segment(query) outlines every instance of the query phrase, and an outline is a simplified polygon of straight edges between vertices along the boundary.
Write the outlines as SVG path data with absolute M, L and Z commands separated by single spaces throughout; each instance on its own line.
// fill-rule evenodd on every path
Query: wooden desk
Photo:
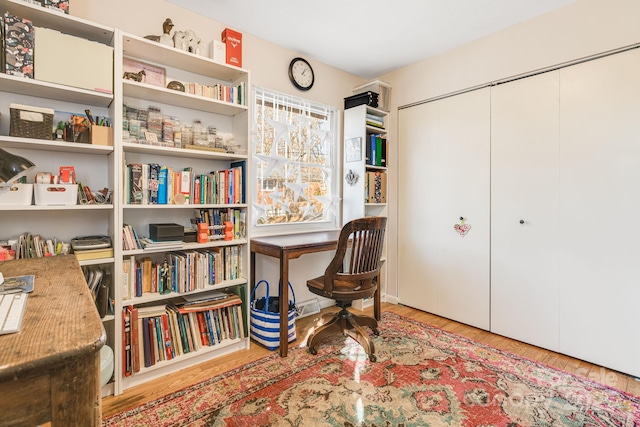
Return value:
M 0 336 L 0 426 L 29 425 L 34 426 L 51 421 L 53 426 L 97 426 L 101 425 L 100 368 L 99 350 L 104 345 L 106 338 L 103 326 L 77 260 L 71 255 L 32 259 L 24 259 L 0 262 L 0 271 L 6 277 L 31 274 L 35 275 L 34 291 L 29 294 L 20 332 Z
M 255 254 L 261 254 L 273 257 L 279 258 L 280 262 L 279 304 L 280 318 L 280 333 L 279 352 L 281 357 L 286 357 L 288 352 L 288 324 L 287 320 L 288 302 L 289 260 L 297 258 L 302 255 L 336 249 L 338 241 L 340 230 L 335 231 L 317 232 L 279 236 L 260 237 L 251 240 L 251 287 L 255 286 Z M 377 290 L 374 299 L 374 312 L 376 319 L 380 320 L 380 291 Z

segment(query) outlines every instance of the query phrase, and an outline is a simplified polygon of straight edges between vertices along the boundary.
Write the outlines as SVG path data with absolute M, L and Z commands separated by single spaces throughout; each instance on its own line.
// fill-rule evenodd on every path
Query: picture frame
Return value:
M 361 136 L 356 138 L 345 139 L 345 162 L 349 163 L 350 162 L 362 161 L 362 140 Z
M 165 88 L 166 84 L 166 72 L 165 68 L 124 57 L 122 66 L 123 68 L 123 76 L 128 73 L 137 74 L 143 71 L 145 72 L 141 75 L 141 80 L 134 80 L 143 83 Z

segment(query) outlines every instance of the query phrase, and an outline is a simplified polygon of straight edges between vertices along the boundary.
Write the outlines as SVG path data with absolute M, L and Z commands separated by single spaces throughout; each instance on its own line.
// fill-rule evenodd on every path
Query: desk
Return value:
M 77 260 L 72 254 L 34 259 L 24 259 L 0 262 L 0 270 L 5 277 L 31 274 L 35 275 L 34 290 L 28 298 L 20 332 L 0 336 L 0 426 L 38 425 L 51 421 L 53 426 L 99 426 L 101 422 L 100 371 L 99 351 L 106 339 L 103 326 Z
M 286 357 L 288 352 L 288 325 L 287 321 L 288 303 L 289 260 L 297 258 L 301 255 L 331 250 L 335 250 L 337 246 L 340 230 L 335 231 L 317 232 L 279 236 L 273 236 L 251 239 L 250 249 L 251 253 L 251 287 L 255 286 L 255 254 L 261 254 L 273 257 L 279 258 L 280 262 L 279 304 L 280 318 L 280 334 L 279 351 L 281 357 Z M 374 314 L 376 319 L 380 320 L 380 290 L 378 289 L 374 297 Z

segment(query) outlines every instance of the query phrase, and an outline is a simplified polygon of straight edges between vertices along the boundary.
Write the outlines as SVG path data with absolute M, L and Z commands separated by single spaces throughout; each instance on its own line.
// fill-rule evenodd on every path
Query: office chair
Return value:
M 383 263 L 381 257 L 387 218 L 383 217 L 366 217 L 352 220 L 343 226 L 334 258 L 326 269 L 324 275 L 307 281 L 307 286 L 312 293 L 335 300 L 337 306 L 341 308 L 330 321 L 321 326 L 310 335 L 307 345 L 311 354 L 317 354 L 317 345 L 332 333 L 338 331 L 353 338 L 364 348 L 372 362 L 376 361 L 374 345 L 363 326 L 370 327 L 375 335 L 379 334 L 377 321 L 375 317 L 354 314 L 347 309 L 354 300 L 373 297 L 378 290 L 380 269 Z

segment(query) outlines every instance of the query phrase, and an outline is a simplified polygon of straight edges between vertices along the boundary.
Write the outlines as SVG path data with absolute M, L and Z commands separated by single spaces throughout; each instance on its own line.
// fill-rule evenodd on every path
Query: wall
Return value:
M 449 51 L 384 75 L 380 79 L 392 84 L 391 121 L 390 131 L 397 142 L 397 107 L 402 106 L 513 76 L 586 57 L 640 42 L 640 27 L 636 21 L 640 13 L 640 2 L 636 0 L 578 0 L 572 4 Z M 397 294 L 396 269 L 397 240 L 388 240 L 389 247 L 387 300 L 393 300 Z M 389 217 L 397 219 L 397 191 L 391 190 L 397 187 L 397 168 L 394 163 L 396 157 L 390 157 L 389 185 Z M 397 236 L 396 222 L 390 221 L 389 236 Z
M 306 57 L 313 67 L 315 74 L 315 82 L 313 88 L 306 92 L 302 92 L 293 87 L 288 78 L 288 66 L 292 59 L 300 54 L 243 32 L 243 68 L 251 71 L 251 85 L 257 86 L 313 100 L 342 110 L 344 97 L 352 94 L 352 88 L 362 84 L 365 80 Z M 174 30 L 192 30 L 208 45 L 213 39 L 220 40 L 220 36 L 226 25 L 202 16 L 163 0 L 111 0 L 107 3 L 103 0 L 85 0 L 72 2 L 71 7 L 72 15 L 113 27 L 141 36 L 162 34 L 162 24 L 166 18 L 171 18 L 174 25 Z M 298 301 L 303 301 L 314 296 L 306 289 L 306 280 L 321 275 L 331 259 L 332 253 L 309 254 L 291 263 L 290 278 L 295 290 Z M 279 270 L 277 260 L 266 257 L 258 257 L 256 264 L 256 279 L 267 279 L 272 286 L 278 284 Z

